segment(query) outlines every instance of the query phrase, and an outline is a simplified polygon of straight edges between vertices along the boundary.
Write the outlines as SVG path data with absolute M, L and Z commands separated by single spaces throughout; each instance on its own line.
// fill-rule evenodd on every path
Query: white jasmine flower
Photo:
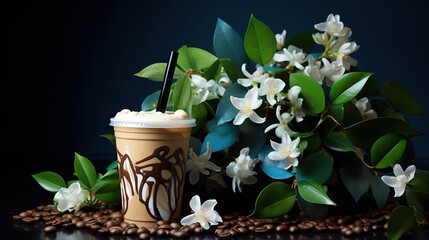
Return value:
M 265 94 L 267 100 L 272 106 L 276 104 L 277 101 L 278 100 L 281 100 L 282 97 L 280 93 L 286 85 L 284 81 L 281 79 L 271 77 L 266 79 L 261 83 L 261 84 L 259 89 L 258 90 L 259 96 L 264 96 Z M 274 97 L 277 96 L 277 100 Z
M 218 172 L 222 169 L 209 160 L 211 157 L 211 146 L 209 141 L 207 144 L 207 148 L 206 152 L 198 156 L 197 155 L 193 150 L 191 147 L 189 150 L 189 155 L 190 159 L 187 160 L 186 165 L 186 172 L 190 172 L 189 176 L 189 180 L 190 184 L 194 185 L 195 184 L 199 181 L 199 173 L 206 175 L 209 175 L 209 170 L 210 170 Z
M 288 132 L 286 133 L 291 134 L 296 133 L 290 129 L 288 125 L 289 122 L 292 121 L 293 117 L 294 116 L 287 112 L 280 114 L 281 107 L 279 104 L 276 109 L 276 116 L 279 122 L 280 123 L 276 123 L 269 126 L 265 129 L 265 133 L 275 128 L 275 132 L 276 136 L 280 138 L 283 136 L 284 132 Z
M 240 192 L 242 192 L 241 183 L 246 184 L 254 184 L 257 182 L 257 178 L 253 175 L 257 174 L 253 169 L 259 160 L 257 159 L 252 159 L 249 155 L 249 148 L 243 148 L 240 152 L 240 154 L 236 161 L 232 162 L 227 166 L 226 171 L 227 175 L 232 178 L 232 187 L 234 194 L 236 191 L 236 186 Z
M 320 45 L 325 46 L 328 44 L 330 39 L 329 40 L 329 35 L 325 32 L 323 33 L 316 33 L 312 35 L 312 37 L 315 42 L 316 43 Z
M 292 105 L 291 108 L 291 113 L 294 117 L 295 115 L 295 119 L 297 122 L 301 122 L 302 121 L 305 114 L 302 108 L 302 105 L 303 99 L 298 97 L 301 90 L 301 87 L 297 86 L 294 86 L 288 90 L 288 97 L 287 97 Z
M 261 82 L 269 77 L 269 74 L 264 72 L 262 66 L 257 66 L 257 69 L 251 75 L 246 69 L 246 65 L 245 62 L 242 66 L 242 70 L 243 74 L 248 78 L 238 78 L 237 81 L 240 85 L 245 86 L 243 87 L 257 86 L 258 83 L 262 83 Z
M 282 62 L 286 61 L 290 62 L 288 66 L 294 66 L 302 71 L 304 68 L 301 63 L 306 62 L 305 55 L 302 51 L 302 49 L 300 49 L 292 45 L 289 45 L 287 49 L 285 48 L 284 47 L 282 52 L 275 53 L 273 59 L 277 62 Z
M 402 196 L 405 190 L 407 183 L 413 179 L 415 174 L 416 168 L 413 164 L 407 167 L 405 171 L 404 172 L 402 168 L 399 164 L 395 164 L 393 168 L 393 172 L 395 176 L 382 176 L 381 178 L 384 183 L 389 186 L 394 188 L 395 193 L 394 197 L 398 197 Z
M 205 101 L 206 101 L 209 94 L 209 91 L 207 87 L 207 80 L 203 77 L 199 75 L 193 74 L 190 79 L 191 80 L 191 84 L 193 96 L 193 105 L 196 105 Z
M 206 200 L 201 206 L 201 201 L 199 195 L 194 195 L 191 200 L 189 204 L 193 212 L 193 213 L 181 219 L 180 223 L 183 225 L 190 225 L 197 222 L 206 230 L 210 229 L 210 225 L 218 225 L 218 223 L 222 222 L 222 218 L 214 208 L 217 203 L 215 199 Z
M 340 37 L 345 35 L 346 29 L 345 31 L 343 22 L 340 21 L 340 17 L 337 13 L 337 15 L 329 14 L 327 18 L 326 22 L 319 23 L 314 25 L 315 28 L 320 31 L 329 33 L 330 34 L 334 36 L 338 36 Z
M 299 137 L 292 141 L 288 133 L 284 132 L 281 138 L 282 139 L 282 143 L 278 143 L 271 140 L 270 139 L 271 145 L 271 147 L 275 150 L 268 154 L 268 158 L 275 161 L 283 160 L 285 161 L 285 165 L 284 169 L 286 170 L 290 168 L 291 166 L 293 167 L 297 167 L 299 162 L 297 158 L 300 154 L 301 152 L 298 146 L 300 139 Z
M 209 93 L 213 93 L 213 98 L 216 98 L 218 96 L 223 96 L 223 95 L 225 91 L 225 87 L 213 80 L 209 80 L 206 85 L 209 91 Z M 206 98 L 209 99 L 210 99 L 210 97 Z
M 283 30 L 281 34 L 275 34 L 276 41 L 277 45 L 275 46 L 277 46 L 277 50 L 281 50 L 283 49 L 286 36 L 286 30 Z
M 256 123 L 262 123 L 266 120 L 265 119 L 257 115 L 253 110 L 259 108 L 262 104 L 262 100 L 258 98 L 258 91 L 256 87 L 253 87 L 252 89 L 248 91 L 244 97 L 245 98 L 240 98 L 232 96 L 230 96 L 230 100 L 234 107 L 240 110 L 236 116 L 233 122 L 233 124 L 238 125 L 242 124 L 247 118 Z
M 85 203 L 85 201 L 89 201 L 90 199 L 90 194 L 88 190 L 84 189 L 82 189 L 79 182 L 74 182 L 67 188 L 62 188 L 56 193 L 54 197 L 54 201 L 58 210 L 58 211 L 63 212 L 67 210 L 70 212 L 74 211 L 78 211 Z
M 304 68 L 303 73 L 310 77 L 314 79 L 321 85 L 322 85 L 324 77 L 320 72 L 321 63 L 320 61 L 316 61 L 313 57 L 310 56 L 308 59 L 308 65 Z
M 354 104 L 358 109 L 363 119 L 369 119 L 376 118 L 377 116 L 377 112 L 372 109 L 371 108 L 371 104 L 367 97 L 363 97 L 357 101 L 355 100 Z
M 327 81 L 326 82 L 328 86 L 332 86 L 333 83 L 341 77 L 342 77 L 346 70 L 341 61 L 333 61 L 331 64 L 326 58 L 322 58 L 322 60 L 324 67 L 320 69 L 320 72 L 325 76 Z

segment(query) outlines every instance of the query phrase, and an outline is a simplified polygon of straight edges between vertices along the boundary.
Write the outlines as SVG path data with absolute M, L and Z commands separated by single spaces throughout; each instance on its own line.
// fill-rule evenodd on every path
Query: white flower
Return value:
M 288 90 L 288 98 L 292 105 L 291 108 L 291 114 L 296 117 L 295 118 L 297 122 L 301 122 L 302 121 L 305 114 L 301 106 L 302 106 L 303 99 L 298 97 L 301 90 L 301 87 L 297 86 L 294 86 Z
M 278 100 L 281 100 L 282 97 L 280 93 L 286 85 L 284 81 L 281 79 L 271 77 L 266 79 L 261 83 L 259 90 L 258 88 L 259 96 L 264 96 L 265 94 L 267 100 L 272 106 L 276 104 L 277 101 Z M 274 97 L 277 96 L 277 100 Z
M 195 184 L 199 181 L 199 173 L 206 175 L 209 175 L 210 172 L 208 170 L 219 172 L 222 169 L 209 160 L 211 157 L 211 146 L 209 142 L 207 144 L 207 148 L 206 152 L 198 156 L 197 155 L 193 150 L 191 147 L 189 150 L 189 155 L 190 159 L 187 160 L 186 167 L 186 172 L 190 172 L 189 176 L 189 180 L 190 184 L 194 185 Z
M 320 31 L 329 33 L 330 34 L 334 36 L 344 36 L 346 31 L 344 28 L 344 26 L 343 22 L 340 21 L 340 17 L 338 14 L 334 16 L 333 14 L 329 14 L 327 18 L 326 22 L 319 23 L 314 25 L 315 28 Z
M 303 73 L 311 77 L 317 81 L 320 85 L 322 85 L 324 77 L 321 73 L 320 71 L 321 63 L 320 61 L 316 61 L 314 58 L 310 56 L 308 59 L 308 65 L 304 68 Z
M 191 83 L 192 90 L 193 94 L 193 105 L 196 105 L 205 101 L 206 101 L 209 94 L 209 91 L 207 87 L 207 80 L 203 77 L 199 75 L 193 74 L 190 79 Z
M 275 161 L 281 160 L 285 160 L 285 170 L 289 169 L 291 166 L 296 167 L 297 167 L 299 162 L 298 161 L 297 157 L 299 156 L 301 152 L 298 146 L 300 139 L 299 137 L 292 141 L 289 135 L 285 132 L 284 131 L 282 138 L 282 142 L 281 144 L 270 140 L 271 144 L 271 147 L 275 150 L 268 154 L 268 158 Z
M 312 35 L 312 37 L 315 42 L 316 43 L 320 45 L 326 46 L 329 42 L 329 35 L 325 32 L 323 33 L 316 33 Z
M 320 71 L 326 78 L 327 82 L 326 82 L 328 86 L 332 86 L 333 83 L 341 77 L 342 77 L 345 72 L 345 68 L 342 64 L 342 61 L 333 61 L 331 64 L 326 58 L 322 58 L 322 63 L 323 61 L 324 66 Z
M 337 55 L 337 61 L 341 61 L 343 66 L 348 70 L 350 69 L 350 66 L 356 66 L 357 64 L 357 60 L 349 56 L 352 53 L 358 50 L 359 49 L 359 45 L 358 45 L 354 42 L 347 42 L 343 44 L 342 44 L 338 50 Z
M 262 100 L 258 98 L 258 91 L 256 87 L 253 87 L 252 89 L 248 91 L 244 97 L 245 98 L 240 98 L 232 96 L 230 96 L 230 100 L 234 107 L 238 109 L 239 109 L 239 111 L 235 118 L 233 122 L 234 125 L 239 125 L 241 124 L 248 118 L 252 121 L 256 123 L 263 123 L 265 120 L 265 118 L 262 118 L 256 114 L 253 110 L 259 108 L 262 104 Z
M 279 122 L 280 123 L 276 123 L 269 126 L 265 129 L 265 133 L 275 128 L 275 134 L 280 138 L 283 136 L 284 132 L 288 132 L 286 133 L 291 134 L 296 133 L 290 129 L 288 125 L 288 124 L 291 120 L 292 122 L 293 116 L 287 112 L 280 114 L 281 107 L 279 104 L 276 109 L 276 116 Z
M 233 192 L 236 192 L 236 186 L 241 193 L 242 192 L 241 183 L 246 184 L 253 184 L 257 182 L 257 178 L 253 175 L 257 174 L 253 169 L 259 160 L 257 159 L 252 159 L 249 155 L 249 147 L 241 149 L 239 157 L 235 160 L 237 161 L 232 162 L 227 166 L 226 171 L 227 175 L 232 178 L 232 186 Z
M 54 201 L 56 204 L 58 211 L 63 212 L 67 210 L 70 212 L 75 211 L 77 211 L 86 203 L 84 202 L 90 200 L 90 194 L 88 190 L 84 189 L 82 189 L 79 183 L 80 182 L 74 182 L 67 188 L 62 188 L 56 193 L 54 197 Z
M 413 164 L 407 167 L 405 171 L 404 172 L 402 168 L 399 164 L 395 164 L 393 168 L 393 172 L 395 176 L 382 176 L 381 178 L 384 183 L 389 186 L 394 188 L 395 193 L 394 197 L 398 197 L 402 196 L 405 190 L 407 183 L 413 179 L 415 174 L 416 168 Z
M 283 30 L 281 34 L 275 34 L 276 41 L 277 45 L 275 46 L 277 46 L 277 50 L 281 50 L 283 49 L 286 36 L 286 30 Z
M 191 200 L 189 204 L 193 212 L 193 213 L 181 219 L 180 223 L 183 225 L 190 225 L 197 222 L 205 229 L 208 230 L 210 227 L 210 225 L 218 225 L 218 223 L 222 222 L 222 218 L 214 208 L 217 203 L 215 199 L 206 200 L 201 206 L 201 201 L 199 195 L 194 195 Z
M 305 55 L 302 51 L 302 49 L 300 49 L 292 45 L 289 45 L 287 49 L 283 47 L 283 51 L 274 54 L 273 59 L 277 62 L 282 62 L 287 61 L 289 62 L 289 66 L 294 66 L 302 71 L 304 68 L 301 63 L 306 62 Z
M 239 84 L 245 87 L 256 86 L 256 85 L 269 77 L 269 74 L 264 72 L 262 66 L 257 66 L 257 68 L 254 73 L 250 74 L 246 69 L 246 65 L 245 62 L 242 66 L 242 70 L 243 74 L 248 78 L 238 78 L 237 81 Z
M 354 103 L 358 109 L 363 119 L 369 119 L 376 118 L 377 116 L 377 112 L 372 109 L 371 108 L 371 104 L 367 97 L 364 97 L 354 102 Z
M 210 94 L 211 93 L 213 94 L 212 98 L 215 98 L 218 96 L 223 96 L 223 95 L 225 91 L 225 87 L 213 80 L 209 80 L 206 85 L 208 90 L 209 90 L 209 96 Z M 212 99 L 210 97 L 206 98 L 208 99 Z

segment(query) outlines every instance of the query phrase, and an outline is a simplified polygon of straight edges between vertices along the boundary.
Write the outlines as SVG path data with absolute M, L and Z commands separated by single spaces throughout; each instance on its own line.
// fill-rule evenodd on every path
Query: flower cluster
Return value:
M 315 29 L 291 34 L 285 30 L 276 34 L 263 22 L 252 15 L 243 39 L 232 27 L 218 18 L 213 39 L 213 53 L 197 47 L 182 46 L 178 50 L 179 55 L 174 75 L 175 79 L 167 106 L 169 110 L 184 110 L 197 121 L 197 126 L 193 129 L 187 166 L 189 183 L 196 191 L 215 182 L 222 187 L 229 187 L 234 194 L 245 191 L 251 185 L 258 184 L 261 177 L 270 179 L 271 183 L 264 187 L 256 201 L 253 216 L 262 217 L 285 214 L 300 200 L 300 209 L 309 217 L 321 215 L 314 212 L 314 205 L 338 205 L 332 199 L 344 198 L 344 192 L 336 193 L 336 189 L 346 189 L 350 197 L 356 202 L 369 193 L 378 207 L 382 209 L 391 197 L 412 196 L 409 204 L 420 222 L 427 218 L 427 211 L 418 204 L 426 199 L 428 192 L 424 183 L 428 181 L 429 173 L 415 168 L 411 138 L 422 134 L 409 123 L 403 114 L 424 115 L 423 110 L 408 91 L 395 81 L 387 81 L 380 87 L 372 73 L 359 68 L 357 59 L 351 56 L 361 47 L 352 38 L 352 30 L 342 22 L 339 15 L 329 14 L 325 21 L 314 24 Z M 154 63 L 139 71 L 136 76 L 160 82 L 167 63 Z M 145 98 L 142 104 L 142 111 L 155 110 L 159 95 L 158 91 Z M 406 103 L 396 96 L 407 97 Z M 395 194 L 391 196 L 390 187 L 394 188 Z M 273 194 L 272 198 L 261 197 Z M 395 176 L 389 176 L 392 171 Z

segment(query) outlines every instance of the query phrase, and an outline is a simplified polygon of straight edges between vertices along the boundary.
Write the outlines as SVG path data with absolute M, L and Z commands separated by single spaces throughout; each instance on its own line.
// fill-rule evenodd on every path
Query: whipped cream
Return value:
M 115 117 L 110 119 L 110 126 L 131 127 L 154 128 L 164 128 L 187 127 L 195 127 L 195 119 L 189 117 L 185 111 L 181 110 L 161 112 L 154 111 L 134 111 L 127 109 L 123 109 L 116 113 Z

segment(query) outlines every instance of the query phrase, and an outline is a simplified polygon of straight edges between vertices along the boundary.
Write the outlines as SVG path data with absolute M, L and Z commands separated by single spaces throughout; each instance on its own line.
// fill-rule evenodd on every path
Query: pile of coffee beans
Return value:
M 287 232 L 291 233 L 310 232 L 337 232 L 347 236 L 362 234 L 386 230 L 390 211 L 388 210 L 376 211 L 370 211 L 353 215 L 339 215 L 331 216 L 322 220 L 313 220 L 301 215 L 286 215 L 277 218 L 263 219 L 251 218 L 237 214 L 227 215 L 222 216 L 223 222 L 218 225 L 214 225 L 208 230 L 203 229 L 198 223 L 182 226 L 179 222 L 171 221 L 158 221 L 156 226 L 148 228 L 138 226 L 124 222 L 122 211 L 116 207 L 105 204 L 99 204 L 95 210 L 83 210 L 72 213 L 66 212 L 59 212 L 54 205 L 45 205 L 39 206 L 34 209 L 27 210 L 13 216 L 14 220 L 27 224 L 33 224 L 39 221 L 44 222 L 44 230 L 45 234 L 55 233 L 61 229 L 84 228 L 103 234 L 135 236 L 141 239 L 150 239 L 151 236 L 178 238 L 187 238 L 192 235 L 201 234 L 215 234 L 218 238 L 233 237 L 253 233 Z

